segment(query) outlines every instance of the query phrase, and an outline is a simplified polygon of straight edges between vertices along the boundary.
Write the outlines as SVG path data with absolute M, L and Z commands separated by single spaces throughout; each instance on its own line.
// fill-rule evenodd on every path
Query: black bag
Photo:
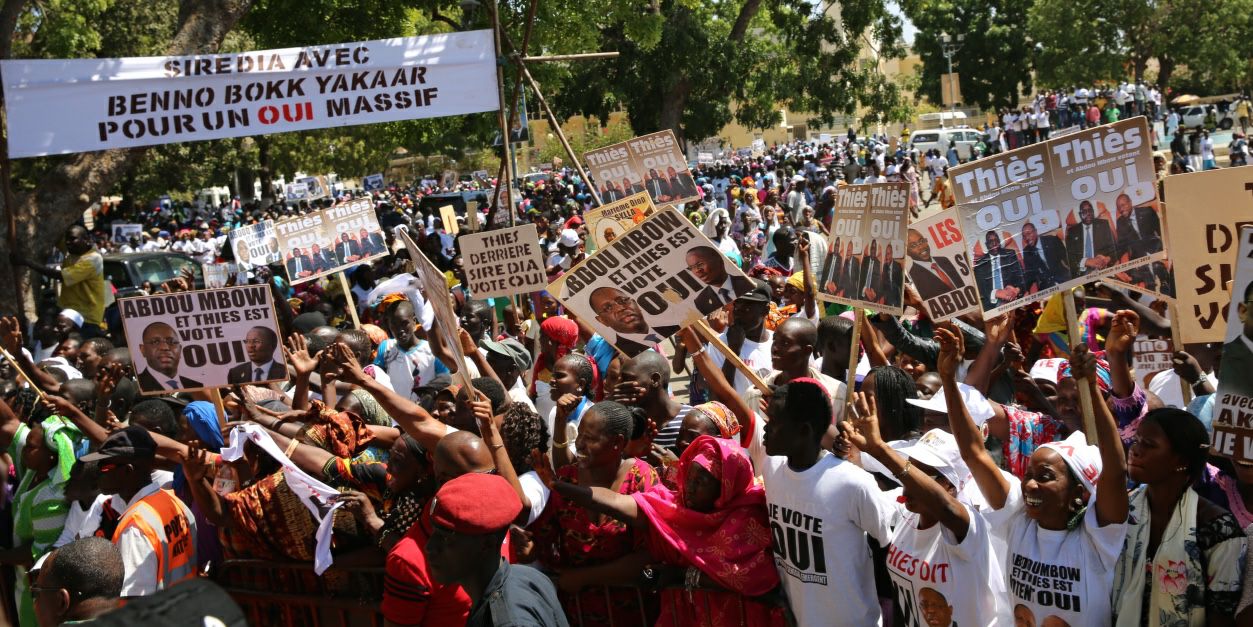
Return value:
M 150 596 L 128 599 L 126 605 L 92 621 L 92 625 L 124 627 L 139 625 L 146 627 L 203 627 L 211 625 L 225 627 L 246 627 L 248 623 L 243 612 L 226 591 L 211 580 L 202 576 L 166 589 Z

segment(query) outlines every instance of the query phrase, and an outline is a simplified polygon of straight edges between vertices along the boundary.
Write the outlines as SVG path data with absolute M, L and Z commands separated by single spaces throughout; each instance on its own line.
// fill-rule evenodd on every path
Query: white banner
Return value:
M 495 111 L 499 107 L 491 30 L 216 55 L 98 59 L 0 61 L 8 118 L 10 156 L 17 158 L 215 139 Z

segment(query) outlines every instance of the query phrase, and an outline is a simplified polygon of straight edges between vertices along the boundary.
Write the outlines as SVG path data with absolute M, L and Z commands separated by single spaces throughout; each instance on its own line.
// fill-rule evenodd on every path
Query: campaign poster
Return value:
M 5 60 L 0 63 L 8 119 L 10 156 L 16 158 L 238 137 L 495 111 L 499 108 L 494 44 L 491 30 L 474 31 L 235 53 L 119 58 Z
M 667 130 L 642 136 L 617 144 L 587 152 L 585 156 L 591 178 L 595 181 L 602 203 L 611 203 L 641 192 L 647 192 L 657 207 L 688 202 L 699 198 L 695 183 L 673 131 Z
M 923 302 L 928 315 L 934 321 L 939 322 L 977 310 L 979 306 L 973 271 L 967 254 L 959 214 L 952 208 L 909 224 L 906 233 L 906 273 L 909 281 L 915 288 Z
M 625 232 L 656 212 L 656 208 L 647 193 L 641 192 L 615 202 L 605 204 L 584 213 L 584 220 L 596 249 L 603 248 Z
M 124 223 L 111 223 L 112 238 L 112 242 L 119 244 L 127 244 L 131 238 L 139 239 L 142 234 L 142 225 L 138 224 Z
M 378 222 L 371 199 L 357 199 L 338 204 L 332 207 L 274 223 L 288 280 L 294 285 L 334 273 L 388 254 L 385 237 Z
M 1223 349 L 1213 415 L 1213 447 L 1219 454 L 1239 460 L 1253 460 L 1253 376 L 1249 376 L 1253 369 L 1253 226 L 1245 226 L 1240 230 L 1238 252 L 1235 258 L 1235 275 L 1232 285 L 1230 308 Z
M 665 207 L 624 233 L 550 284 L 546 290 L 604 337 L 626 356 L 634 356 L 648 349 L 752 289 L 755 284 L 685 217 L 672 207 Z
M 439 208 L 439 213 L 444 230 L 451 235 L 457 235 L 460 231 L 455 208 L 451 205 L 446 205 Z
M 1172 358 L 1174 353 L 1171 338 L 1152 338 L 1145 335 L 1139 335 L 1133 345 L 1133 368 L 1136 372 L 1136 376 L 1141 378 L 1143 387 L 1147 388 L 1147 384 L 1143 382 L 1145 376 L 1173 368 Z
M 230 231 L 230 241 L 235 261 L 246 268 L 280 262 L 283 258 L 274 222 L 270 220 L 265 220 L 256 223 L 239 227 Z
M 228 282 L 232 276 L 236 276 L 235 284 L 241 284 L 245 282 L 240 275 L 246 273 L 246 269 L 241 264 L 231 263 L 212 263 L 210 264 L 202 264 L 202 274 L 205 288 L 209 289 L 226 287 Z
M 539 244 L 538 233 L 533 225 L 527 224 L 521 226 L 476 233 L 467 233 L 460 238 L 461 253 L 471 293 L 477 298 L 490 298 L 541 291 L 546 288 L 547 280 L 544 263 L 544 256 Z
M 452 352 L 459 366 L 457 373 L 452 375 L 455 383 L 473 391 L 472 380 L 464 366 L 466 360 L 460 344 L 458 319 L 453 307 L 452 299 L 444 274 L 430 261 L 409 236 L 407 230 L 400 230 L 396 231 L 414 265 L 414 274 L 418 279 L 420 288 L 426 300 L 432 306 L 433 318 L 432 330 L 440 334 L 440 339 Z
M 908 219 L 908 183 L 885 183 L 847 186 L 838 189 L 827 253 L 819 279 L 819 299 L 869 309 L 898 316 L 903 314 L 904 264 L 906 253 L 906 226 Z
M 325 176 L 314 176 L 312 177 L 306 177 L 296 180 L 297 184 L 304 185 L 307 191 L 305 197 L 307 200 L 315 200 L 328 197 L 331 192 Z
M 384 175 L 381 173 L 377 173 L 366 176 L 362 179 L 362 183 L 364 191 L 370 192 L 384 189 Z
M 307 185 L 303 183 L 289 183 L 284 188 L 286 200 L 291 201 L 298 201 L 307 199 L 309 196 L 309 190 Z
M 124 330 L 140 389 L 143 394 L 163 394 L 220 387 L 236 384 L 285 381 L 288 376 L 269 285 L 246 285 L 235 287 L 126 298 L 118 301 Z
M 1235 167 L 1165 177 L 1165 194 L 1170 201 L 1167 208 L 1166 238 L 1175 269 L 1174 280 L 1181 338 L 1185 343 L 1220 342 L 1224 340 L 1231 295 L 1227 285 L 1234 275 L 1235 250 L 1238 246 L 1238 235 L 1242 227 L 1253 224 L 1253 168 Z
M 949 172 L 974 272 L 982 311 L 985 319 L 1097 279 L 1125 274 L 1135 277 L 1155 270 L 1140 267 L 1165 259 L 1164 247 L 1148 130 L 1144 118 L 1138 117 L 1040 143 L 965 164 Z

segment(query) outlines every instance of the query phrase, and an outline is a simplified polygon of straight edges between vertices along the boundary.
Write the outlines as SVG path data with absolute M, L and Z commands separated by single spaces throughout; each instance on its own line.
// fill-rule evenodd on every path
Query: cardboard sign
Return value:
M 641 192 L 615 202 L 605 204 L 595 209 L 585 212 L 584 219 L 595 249 L 603 248 L 625 232 L 656 212 L 656 208 L 647 193 Z
M 453 205 L 446 205 L 439 208 L 439 212 L 444 231 L 452 235 L 457 235 L 459 232 L 459 226 Z
M 459 321 L 453 308 L 452 299 L 444 274 L 424 255 L 405 230 L 399 230 L 396 235 L 404 242 L 406 250 L 415 267 L 414 275 L 418 278 L 420 287 L 426 300 L 432 306 L 433 318 L 432 330 L 440 334 L 440 339 L 453 353 L 459 367 L 457 372 L 453 375 L 455 383 L 473 391 L 472 379 L 468 374 L 465 367 L 465 356 L 461 349 L 459 334 Z
M 512 228 L 465 234 L 460 238 L 461 254 L 470 291 L 476 298 L 507 296 L 545 290 L 547 282 L 543 256 L 535 227 L 528 224 Z
M 1147 374 L 1154 373 L 1173 368 L 1172 359 L 1173 351 L 1171 339 L 1152 338 L 1142 335 L 1134 341 L 1133 367 L 1138 376 L 1142 377 Z
M 382 173 L 377 173 L 366 176 L 362 180 L 362 184 L 364 191 L 370 192 L 384 189 L 384 177 Z
M 261 383 L 287 380 L 287 373 L 270 291 L 268 285 L 248 285 L 236 287 L 127 298 L 119 301 L 119 310 L 141 393 L 162 394 L 219 387 L 240 383 Z
M 949 209 L 910 224 L 906 236 L 906 271 L 909 281 L 915 288 L 923 301 L 929 317 L 938 322 L 979 309 L 979 301 L 974 282 L 974 274 L 967 254 L 959 216 L 955 209 Z
M 1155 281 L 1156 269 L 1139 267 L 1165 258 L 1150 138 L 1145 118 L 1139 117 L 1086 130 L 965 164 L 950 170 L 950 180 L 963 222 L 963 228 L 985 319 L 1097 279 L 1125 273 Z
M 1253 226 L 1246 226 L 1240 231 L 1238 253 L 1235 258 L 1235 278 L 1232 284 L 1232 294 L 1213 413 L 1213 447 L 1219 454 L 1239 460 L 1253 460 L 1253 368 Z
M 596 183 L 602 202 L 611 203 L 645 191 L 657 206 L 679 204 L 698 199 L 697 187 L 672 130 L 667 130 L 642 136 L 603 148 L 587 152 L 585 156 L 590 176 Z
M 1224 341 L 1231 294 L 1226 285 L 1234 275 L 1235 252 L 1241 227 L 1253 224 L 1253 168 L 1236 167 L 1165 177 L 1165 188 L 1169 204 L 1166 226 L 1170 255 L 1178 271 L 1174 276 L 1181 337 L 1185 343 L 1217 342 Z
M 285 196 L 288 201 L 296 201 L 303 200 L 308 198 L 309 192 L 307 185 L 303 183 L 290 183 L 285 186 Z
M 127 244 L 132 237 L 138 240 L 142 234 L 142 225 L 138 224 L 120 223 L 111 223 L 112 239 L 114 243 Z
M 905 239 L 908 210 L 909 185 L 905 183 L 878 184 L 846 186 L 838 190 L 831 231 L 829 253 L 819 276 L 819 299 L 874 310 L 898 316 L 903 314 L 903 306 Z
M 265 220 L 254 224 L 242 226 L 230 232 L 230 242 L 236 262 L 245 268 L 261 265 L 266 265 L 280 262 L 283 258 L 274 222 L 270 220 Z
M 311 200 L 315 200 L 327 197 L 332 193 L 325 176 L 317 176 L 315 177 L 307 177 L 296 180 L 296 183 L 304 185 L 307 191 L 305 198 Z
M 206 289 L 223 288 L 226 284 L 232 275 L 238 275 L 243 274 L 247 271 L 242 265 L 231 263 L 214 263 L 210 264 L 202 264 L 203 281 Z M 238 277 L 236 284 L 241 284 L 245 282 L 243 277 Z
M 547 291 L 604 337 L 620 351 L 630 357 L 641 353 L 752 289 L 755 283 L 722 254 L 712 242 L 674 208 L 668 207 L 660 210 L 572 268 L 548 286 Z
M 497 111 L 496 58 L 491 30 L 474 31 L 237 53 L 132 58 L 55 60 L 8 60 L 0 62 L 9 124 L 9 151 L 14 158 L 154 145 Z
M 297 284 L 324 276 L 388 254 L 384 233 L 378 223 L 372 201 L 368 199 L 356 199 L 322 210 L 274 223 L 289 282 Z

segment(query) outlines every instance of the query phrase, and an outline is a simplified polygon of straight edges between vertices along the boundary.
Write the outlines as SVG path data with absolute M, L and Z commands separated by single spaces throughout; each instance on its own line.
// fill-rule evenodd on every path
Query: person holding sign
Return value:
M 205 387 L 199 382 L 178 374 L 181 357 L 181 344 L 174 329 L 167 323 L 158 321 L 150 324 L 143 330 L 140 351 L 146 363 L 147 367 L 139 373 L 137 377 L 140 389 L 145 393 L 152 393 L 190 389 L 196 389 Z
M 245 352 L 249 360 L 228 370 L 228 382 L 232 385 L 243 383 L 281 380 L 287 378 L 286 366 L 273 358 L 278 347 L 278 336 L 271 328 L 256 326 L 247 332 L 244 342 Z
M 1116 251 L 1114 240 L 1108 220 L 1096 220 L 1094 207 L 1091 201 L 1085 200 L 1080 203 L 1078 211 L 1080 222 L 1069 227 L 1066 244 L 1072 276 L 1080 276 L 1102 270 L 1112 264 Z

